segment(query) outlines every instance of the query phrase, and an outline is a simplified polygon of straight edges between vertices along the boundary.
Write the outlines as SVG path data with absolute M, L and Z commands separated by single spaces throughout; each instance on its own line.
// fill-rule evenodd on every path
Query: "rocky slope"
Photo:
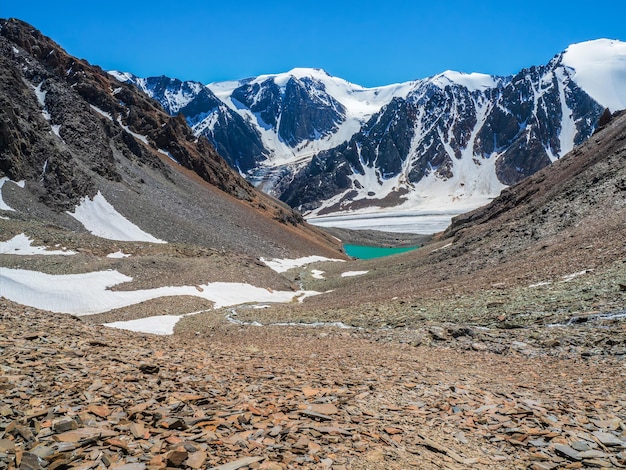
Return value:
M 200 334 L 160 337 L 97 327 L 66 316 L 17 307 L 2 301 L 0 332 L 0 390 L 0 466 L 8 468 L 54 469 L 58 467 L 144 469 L 184 468 L 249 469 L 323 468 L 328 469 L 458 469 L 571 468 L 572 464 L 590 468 L 623 468 L 626 462 L 624 375 L 622 359 L 589 355 L 585 359 L 530 355 L 513 341 L 514 348 L 499 355 L 480 349 L 466 351 L 450 348 L 445 341 L 434 341 L 432 346 L 415 346 L 390 340 L 388 333 L 345 331 L 335 329 L 238 327 L 223 325 Z
M 286 206 L 260 193 L 229 167 L 204 137 L 196 137 L 182 117 L 171 117 L 136 88 L 119 82 L 99 68 L 67 55 L 59 46 L 26 23 L 11 19 L 0 23 L 0 64 L 1 84 L 0 103 L 3 118 L 0 123 L 0 175 L 14 182 L 25 181 L 25 187 L 4 184 L 3 195 L 13 209 L 12 217 L 35 217 L 72 229 L 83 228 L 64 211 L 73 212 L 84 198 L 92 199 L 100 192 L 117 211 L 158 238 L 172 242 L 196 243 L 215 249 L 227 248 L 259 256 L 280 256 L 286 254 L 336 253 L 332 239 L 302 223 L 302 219 Z

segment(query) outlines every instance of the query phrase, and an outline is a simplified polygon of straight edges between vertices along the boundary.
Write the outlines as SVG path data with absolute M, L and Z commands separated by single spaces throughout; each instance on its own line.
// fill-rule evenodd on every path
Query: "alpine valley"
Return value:
M 624 108 L 624 43 L 603 40 L 570 47 L 547 65 L 502 78 L 448 72 L 427 80 L 368 90 L 310 69 L 211 86 L 162 78 L 142 79 L 108 71 L 72 56 L 32 26 L 17 19 L 0 20 L 0 470 L 389 470 L 626 468 L 626 116 Z M 453 201 L 459 208 L 495 196 L 487 205 L 455 217 L 445 230 L 426 236 L 314 227 L 288 205 L 254 187 L 239 172 L 258 180 L 295 206 L 321 212 L 436 206 Z M 421 248 L 377 259 L 351 259 L 340 242 Z M 127 79 L 161 100 L 162 106 L 133 85 Z
M 290 72 L 206 85 L 163 77 L 140 78 L 128 73 L 110 72 L 118 79 L 133 83 L 159 102 L 171 115 L 184 114 L 195 135 L 205 135 L 227 161 L 256 185 L 312 218 L 327 215 L 414 211 L 428 213 L 445 211 L 456 213 L 482 205 L 499 194 L 504 187 L 514 184 L 565 155 L 592 135 L 605 108 L 612 112 L 626 108 L 626 42 L 601 39 L 572 45 L 545 64 L 524 69 L 512 76 L 501 77 L 448 71 L 426 79 L 369 89 L 348 82 L 318 69 L 295 69 Z

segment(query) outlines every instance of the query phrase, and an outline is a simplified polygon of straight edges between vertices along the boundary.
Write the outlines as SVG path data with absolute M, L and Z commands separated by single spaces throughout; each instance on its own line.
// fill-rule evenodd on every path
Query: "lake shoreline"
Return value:
M 375 230 L 359 230 L 331 227 L 319 227 L 324 231 L 341 240 L 343 244 L 363 245 L 396 248 L 400 248 L 422 246 L 433 238 L 433 235 L 426 235 L 411 233 L 406 233 L 386 232 Z

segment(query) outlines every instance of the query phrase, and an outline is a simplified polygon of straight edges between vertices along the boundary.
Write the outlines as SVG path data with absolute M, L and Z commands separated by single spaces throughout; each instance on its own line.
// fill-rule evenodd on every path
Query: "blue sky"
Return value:
M 107 69 L 129 71 L 140 76 L 164 75 L 207 83 L 286 71 L 295 67 L 316 67 L 363 86 L 376 86 L 427 77 L 448 69 L 504 75 L 511 74 L 526 66 L 543 64 L 569 44 L 604 37 L 626 41 L 626 2 L 614 0 L 590 2 L 552 0 L 541 2 L 484 1 L 479 3 L 459 1 L 388 0 L 384 1 L 318 0 L 305 2 L 277 0 L 253 1 L 246 0 L 132 1 L 108 0 L 104 2 L 80 1 L 0 0 L 0 18 L 16 17 L 28 22 L 56 41 L 70 53 Z

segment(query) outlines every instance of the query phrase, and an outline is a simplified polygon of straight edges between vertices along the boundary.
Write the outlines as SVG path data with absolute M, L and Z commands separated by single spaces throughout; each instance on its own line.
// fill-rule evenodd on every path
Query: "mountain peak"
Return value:
M 613 111 L 626 109 L 626 42 L 604 38 L 570 45 L 564 52 L 562 58 L 562 64 L 573 69 L 575 73 L 572 77 L 575 83 L 585 90 L 591 97 L 603 106 Z
M 286 73 L 296 78 L 312 77 L 314 78 L 321 77 L 326 78 L 332 76 L 328 72 L 321 68 L 317 68 L 295 67 Z
M 431 81 L 442 88 L 449 85 L 454 84 L 466 87 L 469 91 L 479 91 L 497 87 L 497 80 L 491 75 L 473 72 L 468 74 L 462 72 L 447 70 L 442 73 L 437 75 L 435 75 Z

